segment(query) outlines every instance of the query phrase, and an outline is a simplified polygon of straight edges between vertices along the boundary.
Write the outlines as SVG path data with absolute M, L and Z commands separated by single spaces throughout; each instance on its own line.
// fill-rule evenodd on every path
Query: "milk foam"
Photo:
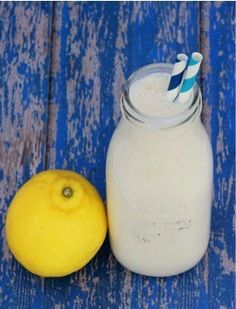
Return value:
M 184 111 L 188 106 L 187 104 L 184 104 L 177 101 L 175 102 L 169 102 L 166 97 L 166 93 L 170 78 L 170 74 L 157 73 L 155 74 L 150 74 L 145 77 L 134 82 L 131 86 L 129 92 L 130 99 L 133 105 L 142 113 L 148 116 L 157 117 L 164 117 L 173 116 L 178 114 Z

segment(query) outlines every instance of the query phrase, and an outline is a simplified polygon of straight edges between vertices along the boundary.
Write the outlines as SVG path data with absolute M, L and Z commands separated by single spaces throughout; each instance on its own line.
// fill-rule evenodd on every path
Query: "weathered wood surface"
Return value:
M 137 2 L 41 3 L 2 3 L 0 5 L 0 198 L 1 249 L 0 254 L 0 308 L 188 308 L 234 308 L 234 139 L 234 53 L 234 20 L 234 3 Z M 205 56 L 202 72 L 201 83 L 204 101 L 203 119 L 212 141 L 215 167 L 212 231 L 209 248 L 203 260 L 193 269 L 179 276 L 158 279 L 136 275 L 122 268 L 112 255 L 107 241 L 94 259 L 81 271 L 61 279 L 45 279 L 32 275 L 21 267 L 9 253 L 4 236 L 4 224 L 7 207 L 17 188 L 33 174 L 40 170 L 53 167 L 72 169 L 82 173 L 94 183 L 105 200 L 105 157 L 110 138 L 120 116 L 119 97 L 125 80 L 137 67 L 154 62 L 173 62 L 178 51 L 190 53 L 200 49 Z
M 202 73 L 202 88 L 204 100 L 204 121 L 210 135 L 213 148 L 214 158 L 214 196 L 212 218 L 212 230 L 209 248 L 205 258 L 205 271 L 206 289 L 213 295 L 208 299 L 210 308 L 234 308 L 234 279 L 231 275 L 235 270 L 234 258 L 235 254 L 235 222 L 234 210 L 235 204 L 235 154 L 234 150 L 235 120 L 235 83 L 234 79 L 235 69 L 235 33 L 233 30 L 233 24 L 235 28 L 235 12 L 232 3 L 206 3 L 202 3 L 201 14 L 202 20 L 201 31 L 201 47 L 205 57 Z
M 50 41 L 52 5 L 37 3 L 33 5 L 29 3 L 1 2 L 0 7 L 0 215 L 1 235 L 0 264 L 0 308 L 30 308 L 43 306 L 43 295 L 42 291 L 43 281 L 31 275 L 20 266 L 12 257 L 7 248 L 4 233 L 4 224 L 8 205 L 16 191 L 30 176 L 41 170 L 46 168 L 46 150 L 49 84 L 50 48 Z

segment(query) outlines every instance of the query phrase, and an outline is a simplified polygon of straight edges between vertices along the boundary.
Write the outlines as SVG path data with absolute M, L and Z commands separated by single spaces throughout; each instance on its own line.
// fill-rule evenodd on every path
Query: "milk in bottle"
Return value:
M 195 85 L 192 98 L 185 104 L 178 102 L 168 102 L 166 98 L 166 91 L 170 77 L 172 66 L 164 64 L 156 64 L 142 68 L 133 74 L 127 82 L 121 100 L 121 107 L 123 115 L 113 135 L 108 151 L 106 171 L 107 191 L 107 201 L 110 241 L 113 253 L 121 264 L 130 270 L 140 274 L 155 276 L 169 276 L 183 272 L 191 268 L 202 258 L 208 245 L 210 230 L 212 178 L 212 156 L 210 143 L 206 131 L 201 122 L 200 117 L 202 103 L 200 89 Z

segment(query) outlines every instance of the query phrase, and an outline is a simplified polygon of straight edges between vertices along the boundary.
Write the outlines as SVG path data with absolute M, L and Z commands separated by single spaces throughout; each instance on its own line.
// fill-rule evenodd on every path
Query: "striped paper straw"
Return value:
M 197 76 L 203 57 L 203 55 L 201 53 L 195 52 L 193 53 L 192 53 L 186 72 L 184 76 L 184 80 L 181 88 L 180 93 L 178 97 L 178 101 L 181 103 L 186 103 L 190 98 L 192 94 L 194 84 L 196 80 Z
M 167 92 L 167 97 L 169 101 L 174 101 L 178 94 L 181 86 L 182 84 L 183 76 L 186 66 L 187 66 L 188 58 L 186 55 L 181 53 L 177 55 L 175 64 L 174 65 L 170 80 Z

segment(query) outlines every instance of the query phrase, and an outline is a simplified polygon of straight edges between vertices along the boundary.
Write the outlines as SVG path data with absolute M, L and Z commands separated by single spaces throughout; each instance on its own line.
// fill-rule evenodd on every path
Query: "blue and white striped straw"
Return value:
M 174 101 L 179 93 L 180 88 L 182 84 L 183 77 L 186 66 L 187 66 L 188 58 L 186 55 L 181 53 L 177 55 L 175 64 L 174 65 L 170 80 L 167 92 L 167 97 L 169 101 Z
M 192 53 L 192 54 L 185 73 L 183 83 L 178 97 L 178 101 L 181 103 L 186 103 L 190 98 L 192 94 L 194 84 L 196 80 L 202 60 L 203 60 L 203 55 L 200 53 L 196 52 Z

